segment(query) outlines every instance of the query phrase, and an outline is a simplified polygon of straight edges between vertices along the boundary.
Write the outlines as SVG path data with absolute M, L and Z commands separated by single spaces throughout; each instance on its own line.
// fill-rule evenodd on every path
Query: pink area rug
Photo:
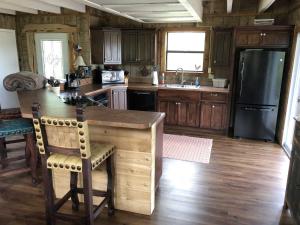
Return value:
M 163 147 L 163 157 L 168 158 L 181 160 L 197 162 L 204 163 L 209 163 L 212 146 L 213 140 L 209 139 L 193 137 L 177 135 L 164 134 Z

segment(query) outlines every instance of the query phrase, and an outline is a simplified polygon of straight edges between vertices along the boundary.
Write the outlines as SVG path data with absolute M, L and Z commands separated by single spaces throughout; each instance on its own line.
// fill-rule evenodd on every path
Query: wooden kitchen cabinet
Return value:
M 119 30 L 97 30 L 93 29 L 92 31 L 91 29 L 91 55 L 92 63 L 95 64 L 108 64 L 106 65 L 115 64 L 120 64 L 122 63 L 121 54 L 122 49 L 121 44 L 121 31 Z
M 145 64 L 154 65 L 155 63 L 155 31 L 153 30 L 123 30 L 122 35 L 122 44 L 123 50 L 122 49 L 123 58 L 123 63 L 132 64 L 132 63 L 137 64 Z
M 177 105 L 175 101 L 161 100 L 159 100 L 158 103 L 158 107 L 157 107 L 159 112 L 165 112 L 166 116 L 165 119 L 165 123 L 169 125 L 177 125 L 178 121 L 178 114 Z
M 112 108 L 115 109 L 123 110 L 127 110 L 127 90 L 125 89 L 116 89 L 112 90 Z
M 237 47 L 275 47 L 279 48 L 280 47 L 284 48 L 289 47 L 291 38 L 292 31 L 292 27 L 290 26 L 265 26 L 261 27 L 240 27 L 236 28 L 235 42 Z
M 197 114 L 198 116 L 199 103 L 197 102 L 177 102 L 177 107 L 178 119 L 177 124 L 183 126 L 197 127 L 199 123 Z
M 227 108 L 227 104 L 217 103 L 205 102 L 201 104 L 200 119 L 200 128 L 207 129 L 219 130 L 223 130 L 226 129 Z
M 225 67 L 230 66 L 231 55 L 232 47 L 232 29 L 225 29 L 218 28 L 214 29 L 213 51 L 212 62 L 213 62 L 212 66 L 213 68 L 218 67 Z

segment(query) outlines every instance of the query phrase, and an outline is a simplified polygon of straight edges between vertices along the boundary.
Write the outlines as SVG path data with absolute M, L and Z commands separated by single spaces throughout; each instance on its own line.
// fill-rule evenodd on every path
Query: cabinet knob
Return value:
M 215 65 L 217 62 L 215 59 L 214 61 L 213 61 Z
M 212 108 L 215 108 L 215 105 L 212 105 Z

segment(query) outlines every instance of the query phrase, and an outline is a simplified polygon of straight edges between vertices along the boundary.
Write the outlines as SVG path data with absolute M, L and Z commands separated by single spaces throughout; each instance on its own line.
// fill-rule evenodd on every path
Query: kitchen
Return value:
M 291 148 L 286 148 L 284 143 L 294 135 L 288 128 L 293 106 L 292 90 L 297 88 L 295 66 L 298 61 L 298 39 L 299 3 L 286 0 L 217 1 L 165 1 L 145 0 L 141 3 L 133 1 L 62 1 L 58 2 L 26 0 L 19 5 L 15 2 L 0 1 L 0 23 L 3 34 L 0 60 L 2 64 L 1 79 L 12 73 L 13 77 L 5 81 L 6 86 L 13 87 L 25 71 L 33 72 L 29 77 L 36 80 L 36 74 L 44 74 L 50 84 L 45 88 L 29 91 L 8 92 L 1 86 L 3 120 L 15 113 L 34 123 L 35 137 L 42 136 L 43 143 L 38 141 L 38 149 L 33 147 L 36 139 L 29 135 L 25 137 L 32 149 L 26 159 L 30 161 L 32 179 L 29 173 L 17 175 L 12 169 L 2 173 L 0 186 L 2 191 L 0 204 L 4 210 L 0 213 L 0 224 L 33 224 L 52 224 L 51 207 L 45 209 L 43 192 L 48 193 L 46 183 L 53 183 L 56 197 L 66 200 L 63 196 L 69 190 L 70 180 L 78 179 L 78 193 L 82 194 L 86 176 L 72 177 L 66 163 L 64 170 L 54 169 L 53 178 L 45 180 L 44 160 L 52 155 L 43 154 L 47 146 L 45 137 L 36 130 L 45 127 L 48 141 L 54 143 L 57 135 L 60 143 L 68 139 L 68 133 L 50 132 L 58 118 L 65 118 L 62 126 L 71 130 L 76 127 L 69 123 L 76 117 L 78 124 L 87 123 L 90 141 L 113 146 L 115 161 L 115 182 L 108 181 L 110 172 L 100 167 L 92 172 L 94 188 L 102 189 L 115 183 L 114 194 L 115 215 L 107 216 L 111 209 L 110 191 L 104 195 L 108 209 L 102 204 L 94 208 L 98 215 L 103 207 L 104 212 L 92 222 L 82 224 L 292 224 L 297 215 L 297 169 L 289 168 L 289 163 L 297 161 L 297 143 Z M 1 155 L 2 170 L 16 166 L 5 155 Z M 77 208 L 71 191 L 63 212 L 70 212 L 70 206 Z M 57 218 L 57 224 L 71 224 L 62 222 L 63 213 L 53 213 Z M 85 106 L 82 117 L 80 108 L 76 109 L 77 104 Z M 85 214 L 83 203 L 80 203 L 80 213 Z M 49 151 L 59 151 L 52 146 L 48 145 Z M 10 108 L 20 108 L 18 112 L 11 112 Z M 62 202 L 58 201 L 54 209 L 58 209 Z M 85 199 L 80 195 L 78 200 L 85 203 Z M 200 162 L 194 159 L 199 152 Z M 102 160 L 110 162 L 109 156 Z M 203 153 L 197 151 L 203 147 Z

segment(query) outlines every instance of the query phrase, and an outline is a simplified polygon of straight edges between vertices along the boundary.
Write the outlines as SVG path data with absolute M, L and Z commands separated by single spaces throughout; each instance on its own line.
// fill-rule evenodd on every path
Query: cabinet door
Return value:
M 126 90 L 113 90 L 113 109 L 115 109 L 126 110 L 127 108 L 127 95 Z
M 103 64 L 103 31 L 101 30 L 91 30 L 91 58 L 92 64 Z
M 138 34 L 138 44 L 137 61 L 138 61 L 145 64 L 154 64 L 155 58 L 155 32 L 153 31 L 139 31 Z
M 288 47 L 290 43 L 290 32 L 286 31 L 266 31 L 268 32 L 263 32 L 262 41 L 262 45 L 265 46 L 276 46 L 280 47 L 280 46 L 284 47 Z
M 211 104 L 207 103 L 203 103 L 201 104 L 200 117 L 200 128 L 206 129 L 210 129 L 211 127 L 211 119 L 212 109 Z
M 117 31 L 113 31 L 115 32 L 111 32 L 111 52 L 112 62 L 116 64 L 121 64 L 121 32 Z
M 225 66 L 229 66 L 230 62 L 231 54 L 232 32 L 231 30 L 215 30 L 214 35 L 214 41 L 213 46 L 214 44 L 213 57 L 213 66 L 220 66 L 224 67 Z
M 123 31 L 122 36 L 122 53 L 123 63 L 136 63 L 138 58 L 137 53 L 137 44 L 138 38 L 137 31 Z
M 177 106 L 176 102 L 171 101 L 159 100 L 158 105 L 158 111 L 161 112 L 165 112 L 166 114 L 165 123 L 169 125 L 177 125 L 178 121 L 178 117 Z
M 186 126 L 197 127 L 198 125 L 198 117 L 199 119 L 198 112 L 198 105 L 197 103 L 189 102 L 176 102 L 176 104 L 178 108 L 178 125 Z
M 227 104 L 213 103 L 210 102 L 208 103 L 205 102 L 201 104 L 200 121 L 200 127 L 206 129 L 223 130 L 226 128 L 227 108 Z
M 112 46 L 111 37 L 111 32 L 109 31 L 105 31 L 104 34 L 104 63 L 111 63 L 113 60 L 112 53 L 112 49 L 111 44 Z
M 211 113 L 211 129 L 221 130 L 225 129 L 225 124 L 227 113 L 227 109 L 225 104 L 212 104 L 211 107 L 212 108 Z
M 236 41 L 236 45 L 239 46 L 259 46 L 261 43 L 262 36 L 261 35 L 262 32 L 260 31 L 239 31 L 238 33 L 237 31 Z

